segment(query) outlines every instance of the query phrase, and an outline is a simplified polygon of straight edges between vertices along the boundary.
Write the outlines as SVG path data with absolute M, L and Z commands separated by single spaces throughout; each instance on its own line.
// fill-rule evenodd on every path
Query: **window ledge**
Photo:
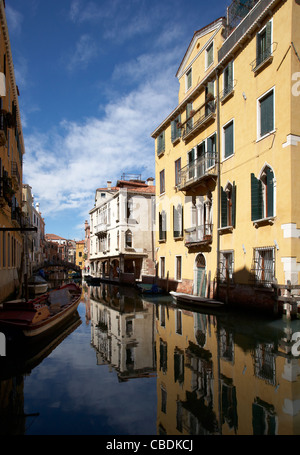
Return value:
M 179 237 L 174 237 L 174 241 L 179 241 L 184 239 L 184 237 L 182 236 L 177 236 Z
M 272 63 L 273 57 L 273 55 L 270 55 L 269 57 L 264 60 L 252 70 L 255 76 L 268 65 L 271 63 Z
M 226 227 L 222 227 L 218 229 L 218 231 L 220 234 L 231 233 L 232 233 L 234 228 L 232 227 L 234 226 L 224 226 Z
M 256 139 L 256 143 L 259 142 L 264 139 L 272 135 L 276 132 L 276 129 L 273 129 L 273 130 Z
M 158 242 L 161 243 L 166 243 L 166 240 L 164 239 L 159 239 Z
M 253 221 L 253 224 L 255 228 L 256 228 L 267 225 L 273 225 L 275 221 L 276 217 L 274 216 L 270 216 L 272 217 L 267 217 L 262 219 L 256 220 Z
M 178 137 L 172 140 L 172 144 L 173 146 L 177 145 L 180 141 L 181 137 Z
M 221 97 L 220 102 L 221 100 L 221 104 L 225 103 L 226 101 L 234 95 L 234 89 L 233 89 Z

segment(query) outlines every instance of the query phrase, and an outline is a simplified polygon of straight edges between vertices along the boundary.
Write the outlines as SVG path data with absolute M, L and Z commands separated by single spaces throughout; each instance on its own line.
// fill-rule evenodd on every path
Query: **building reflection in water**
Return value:
M 161 435 L 211 435 L 215 434 L 232 435 L 278 434 L 287 435 L 300 434 L 300 371 L 299 360 L 291 354 L 291 328 L 283 321 L 270 321 L 222 312 L 207 314 L 174 305 L 171 299 L 144 299 L 133 290 L 121 291 L 116 286 L 102 285 L 90 288 L 91 342 L 96 351 L 98 364 L 109 364 L 117 372 L 119 381 L 157 374 L 157 433 Z
M 227 314 L 209 315 L 178 308 L 172 305 L 156 305 L 157 357 L 157 392 L 158 400 L 157 419 L 158 435 L 204 435 L 219 434 L 238 435 L 273 434 L 300 434 L 300 405 L 299 360 L 291 355 L 290 350 L 291 346 L 288 342 L 289 330 L 285 330 L 282 323 L 279 328 L 272 328 L 272 323 L 231 316 Z
M 123 381 L 134 378 L 149 377 L 155 375 L 156 371 L 154 329 L 154 306 L 138 297 L 135 291 L 129 288 L 122 290 L 114 286 L 103 284 L 99 286 L 89 287 L 90 295 L 91 339 L 91 343 L 97 353 L 97 364 L 109 364 L 117 373 L 119 381 Z

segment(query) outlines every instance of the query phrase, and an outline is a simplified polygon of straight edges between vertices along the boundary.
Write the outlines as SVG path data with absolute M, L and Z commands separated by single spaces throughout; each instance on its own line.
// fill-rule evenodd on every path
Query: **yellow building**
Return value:
M 179 291 L 201 295 L 218 295 L 220 299 L 241 303 L 244 301 L 261 306 L 268 302 L 272 283 L 286 284 L 289 280 L 293 285 L 299 284 L 300 258 L 299 236 L 300 222 L 300 207 L 297 200 L 300 165 L 299 83 L 300 73 L 300 2 L 296 0 L 252 0 L 241 2 L 234 0 L 227 10 L 226 18 L 221 18 L 195 32 L 177 72 L 180 85 L 178 105 L 152 133 L 156 146 L 157 261 L 159 278 L 169 278 L 169 285 Z
M 84 257 L 84 240 L 80 241 L 76 241 L 76 251 L 75 255 L 76 259 L 76 265 L 80 267 L 81 271 L 84 267 L 85 260 Z
M 22 261 L 23 238 L 20 230 L 21 226 L 22 180 L 22 159 L 25 152 L 18 100 L 18 87 L 16 86 L 12 56 L 6 19 L 4 2 L 0 0 L 0 7 L 0 101 L 0 302 L 16 292 L 20 282 L 22 273 L 21 265 Z

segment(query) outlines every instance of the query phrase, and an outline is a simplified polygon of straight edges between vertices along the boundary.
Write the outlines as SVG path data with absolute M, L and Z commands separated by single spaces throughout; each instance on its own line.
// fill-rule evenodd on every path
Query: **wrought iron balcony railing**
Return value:
M 195 134 L 199 129 L 203 127 L 209 122 L 215 118 L 215 111 L 216 107 L 214 98 L 211 94 L 209 100 L 200 108 L 194 112 L 193 110 L 191 113 L 191 117 L 182 125 L 183 129 L 182 132 L 182 136 L 183 140 L 186 140 Z
M 187 246 L 194 246 L 197 244 L 208 244 L 212 242 L 212 233 L 213 225 L 209 223 L 207 223 L 199 226 L 195 226 L 188 229 L 185 229 L 185 234 L 184 238 L 186 247 Z
M 12 177 L 16 179 L 17 183 L 20 184 L 21 180 L 19 170 L 18 172 L 18 167 L 16 161 L 12 161 L 11 164 L 11 173 Z
M 256 59 L 253 60 L 250 65 L 251 65 L 252 71 L 257 71 L 266 63 L 270 61 L 273 57 L 273 53 L 276 49 L 278 43 L 274 42 L 271 45 L 257 55 Z
M 181 190 L 186 189 L 191 186 L 203 179 L 209 177 L 217 177 L 216 162 L 216 152 L 206 152 L 204 155 L 190 163 L 184 167 L 180 169 L 179 174 L 179 182 L 177 188 Z

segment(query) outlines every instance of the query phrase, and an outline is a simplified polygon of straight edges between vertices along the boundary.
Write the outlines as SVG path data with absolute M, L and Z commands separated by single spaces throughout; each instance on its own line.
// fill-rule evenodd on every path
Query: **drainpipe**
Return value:
M 221 200 L 221 194 L 220 173 L 220 162 L 221 158 L 220 143 L 220 111 L 219 88 L 219 75 L 217 69 L 216 72 L 217 94 L 217 298 L 219 298 L 219 294 L 220 272 L 220 222 Z

